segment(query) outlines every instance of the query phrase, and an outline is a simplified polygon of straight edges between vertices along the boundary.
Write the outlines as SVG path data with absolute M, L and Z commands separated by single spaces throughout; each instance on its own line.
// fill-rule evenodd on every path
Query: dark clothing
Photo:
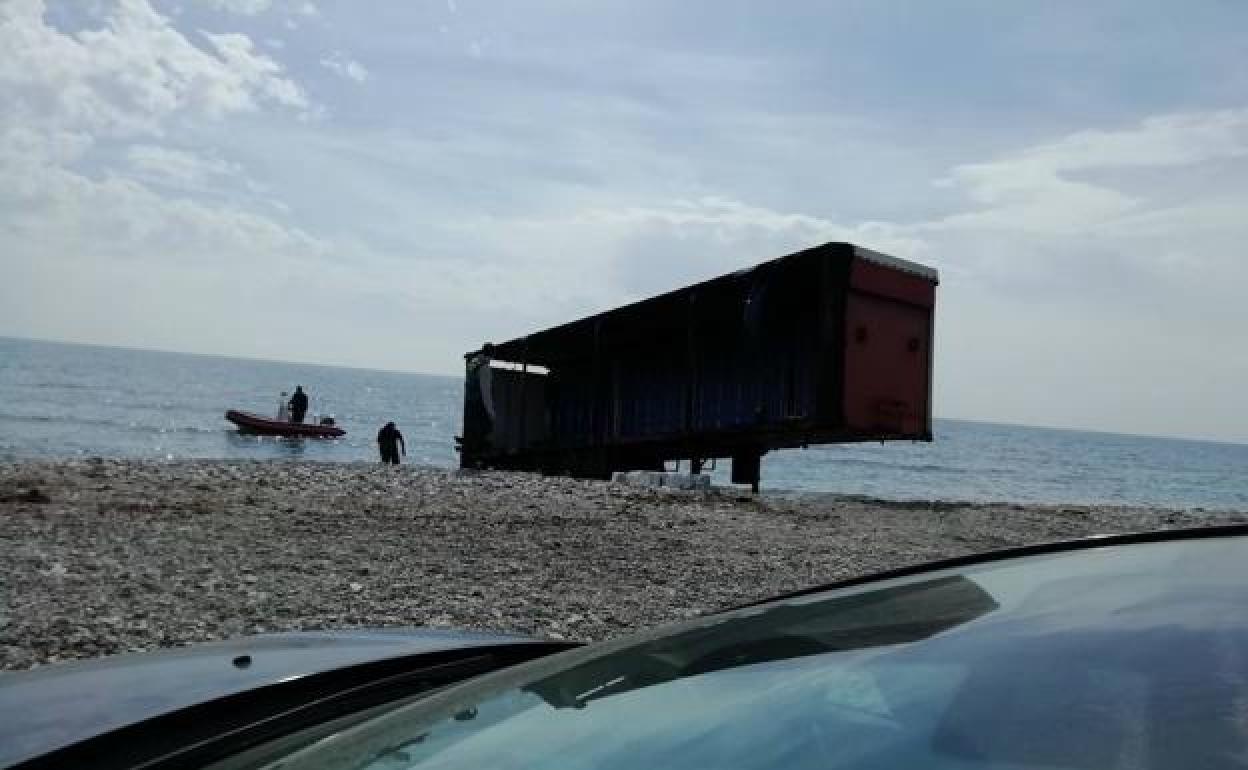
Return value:
M 399 447 L 404 444 L 401 432 L 391 424 L 387 424 L 379 432 L 377 436 L 382 463 L 399 464 Z
M 298 423 L 302 423 L 308 409 L 308 397 L 303 391 L 296 391 L 290 400 L 290 416 L 291 422 Z

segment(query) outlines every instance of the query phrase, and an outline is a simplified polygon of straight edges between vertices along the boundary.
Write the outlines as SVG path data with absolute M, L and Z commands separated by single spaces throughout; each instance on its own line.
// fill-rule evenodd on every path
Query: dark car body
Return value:
M 1248 527 L 1240 526 L 1100 538 L 964 558 L 824 586 L 620 639 L 575 649 L 528 640 L 442 635 L 405 654 L 371 653 L 346 644 L 327 672 L 307 674 L 305 692 L 279 681 L 283 670 L 306 670 L 320 651 L 297 663 L 298 651 L 275 643 L 268 672 L 249 683 L 232 659 L 248 640 L 183 653 L 185 683 L 232 693 L 191 707 L 204 724 L 164 713 L 33 759 L 32 766 L 188 766 L 313 768 L 524 767 L 603 768 L 701 767 L 748 768 L 1094 768 L 1243 767 L 1248 751 Z M 77 698 L 128 702 L 110 681 L 108 660 L 20 675 L 26 695 L 37 696 L 40 680 L 56 684 L 48 699 L 26 701 L 1 679 L 0 719 L 28 708 L 27 724 L 54 724 L 57 705 Z M 267 716 L 247 713 L 248 704 L 267 703 Z M 133 745 L 147 752 L 145 759 L 124 754 Z M 267 656 L 253 645 L 251 666 Z M 218 715 L 235 713 L 227 730 Z M 145 670 L 143 655 L 127 663 Z
M 207 747 L 223 735 L 234 734 L 231 746 L 263 734 L 266 721 L 283 730 L 389 699 L 396 693 L 407 695 L 486 671 L 569 648 L 572 643 L 540 640 L 522 636 L 428 629 L 382 629 L 267 634 L 146 653 L 122 655 L 44 666 L 28 671 L 0 674 L 0 768 L 25 762 L 32 766 L 131 767 L 173 756 L 200 742 Z

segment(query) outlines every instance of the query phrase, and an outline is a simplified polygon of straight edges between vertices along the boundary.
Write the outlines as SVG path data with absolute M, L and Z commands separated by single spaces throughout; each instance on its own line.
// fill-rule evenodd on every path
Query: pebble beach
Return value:
M 506 631 L 590 641 L 830 581 L 957 555 L 1087 535 L 1246 522 L 1248 513 L 1097 506 L 1048 506 L 1001 503 L 897 502 L 825 495 L 749 497 L 734 489 L 688 492 L 508 473 L 461 474 L 440 469 L 372 464 L 218 460 L 134 460 L 91 458 L 0 463 L 0 668 L 8 669 L 274 631 L 387 626 L 427 626 Z

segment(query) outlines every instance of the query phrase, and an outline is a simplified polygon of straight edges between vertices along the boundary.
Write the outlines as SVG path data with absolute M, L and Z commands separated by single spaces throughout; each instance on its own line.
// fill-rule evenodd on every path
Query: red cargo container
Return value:
M 846 424 L 851 430 L 865 434 L 878 433 L 931 438 L 931 409 L 933 317 L 937 279 L 935 271 L 858 248 L 851 270 L 845 313 L 844 407 Z
M 461 464 L 604 477 L 617 470 L 658 469 L 673 459 L 734 458 L 733 479 L 756 484 L 759 459 L 767 450 L 813 444 L 875 440 L 931 440 L 932 319 L 938 274 L 929 268 L 845 243 L 830 243 L 643 301 L 468 354 Z

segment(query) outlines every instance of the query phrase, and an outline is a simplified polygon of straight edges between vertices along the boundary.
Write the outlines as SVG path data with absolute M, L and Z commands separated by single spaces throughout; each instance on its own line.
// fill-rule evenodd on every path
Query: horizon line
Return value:
M 25 337 L 0 334 L 0 339 L 56 345 L 97 348 L 155 354 L 178 355 L 284 365 L 305 366 L 452 379 L 461 379 L 462 375 L 431 372 L 412 369 L 394 369 L 334 363 L 273 359 L 234 354 L 184 351 L 139 346 L 96 343 L 34 337 Z M 1131 438 L 1180 441 L 1238 446 L 1248 446 L 1248 439 L 1216 438 L 1205 436 L 1156 434 L 1064 425 L 1051 425 L 1017 422 L 1006 419 L 990 419 L 975 417 L 933 415 L 933 420 L 966 422 L 1007 427 L 1116 436 Z

